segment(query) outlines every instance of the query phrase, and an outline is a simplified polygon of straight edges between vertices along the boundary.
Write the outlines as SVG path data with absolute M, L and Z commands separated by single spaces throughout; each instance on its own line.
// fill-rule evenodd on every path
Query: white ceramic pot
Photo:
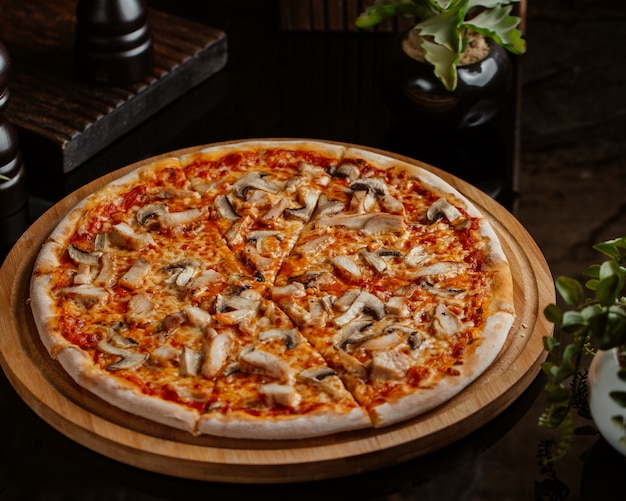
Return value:
M 614 418 L 621 416 L 626 423 L 626 409 L 619 406 L 609 395 L 611 391 L 621 391 L 626 392 L 626 382 L 620 380 L 617 376 L 619 368 L 616 349 L 605 351 L 598 351 L 592 360 L 589 371 L 588 382 L 589 406 L 592 417 L 600 433 L 611 446 L 626 457 L 626 431 L 623 425 L 616 423 Z

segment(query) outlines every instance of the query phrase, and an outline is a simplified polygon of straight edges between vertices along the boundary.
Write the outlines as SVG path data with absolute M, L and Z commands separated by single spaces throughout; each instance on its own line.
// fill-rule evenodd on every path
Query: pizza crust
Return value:
M 348 412 L 322 411 L 300 416 L 296 415 L 288 416 L 270 417 L 260 420 L 240 411 L 230 412 L 226 415 L 215 412 L 201 417 L 198 423 L 198 433 L 234 438 L 251 438 L 263 440 L 302 439 L 338 433 L 372 427 L 372 423 L 369 414 L 362 408 L 355 408 Z
M 91 392 L 103 400 L 129 413 L 158 421 L 162 424 L 196 434 L 196 424 L 199 418 L 198 412 L 164 400 L 150 397 L 141 393 L 133 386 L 117 378 L 112 378 L 110 374 L 94 366 L 91 360 L 84 352 L 72 347 L 68 347 L 58 352 L 57 360 L 77 384 Z M 158 415 L 158 419 L 153 418 Z

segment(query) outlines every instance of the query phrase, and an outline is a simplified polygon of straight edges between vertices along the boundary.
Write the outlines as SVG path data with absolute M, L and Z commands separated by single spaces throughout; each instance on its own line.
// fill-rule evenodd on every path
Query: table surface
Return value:
M 514 211 L 516 150 L 514 114 L 508 113 L 492 126 L 454 139 L 454 147 L 437 145 L 422 127 L 399 134 L 397 123 L 381 98 L 376 74 L 382 55 L 380 48 L 387 36 L 349 33 L 299 33 L 280 31 L 275 2 L 248 2 L 244 15 L 238 15 L 241 1 L 213 9 L 190 0 L 162 1 L 149 3 L 226 31 L 229 39 L 228 66 L 159 113 L 31 200 L 31 219 L 69 192 L 104 174 L 141 159 L 177 149 L 224 140 L 257 137 L 310 137 L 361 144 L 405 154 L 450 171 L 490 193 Z M 300 499 L 315 499 L 328 494 L 334 499 L 511 499 L 599 499 L 586 494 L 601 485 L 604 491 L 600 499 L 616 499 L 610 484 L 626 471 L 609 446 L 595 435 L 579 437 L 569 455 L 552 468 L 541 467 L 537 460 L 546 440 L 557 438 L 554 433 L 537 428 L 537 420 L 546 403 L 541 392 L 545 381 L 541 374 L 511 406 L 472 434 L 433 453 L 389 468 L 338 479 L 279 485 L 245 485 L 191 481 L 148 472 L 112 460 L 75 443 L 43 421 L 20 398 L 2 374 L 0 381 L 0 499 L 180 499 L 180 495 L 235 499 L 264 498 L 294 494 Z

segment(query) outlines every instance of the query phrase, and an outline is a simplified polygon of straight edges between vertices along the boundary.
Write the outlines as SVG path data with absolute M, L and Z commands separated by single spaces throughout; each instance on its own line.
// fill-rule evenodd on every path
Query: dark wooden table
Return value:
M 479 187 L 514 211 L 517 159 L 517 102 L 514 98 L 498 121 L 485 128 L 450 137 L 433 137 L 424 124 L 409 127 L 397 121 L 382 99 L 378 73 L 388 33 L 361 34 L 350 31 L 289 31 L 281 23 L 278 0 L 217 2 L 198 2 L 194 0 L 157 0 L 149 2 L 152 7 L 225 32 L 228 38 L 228 63 L 224 68 L 197 85 L 63 175 L 36 177 L 47 166 L 30 151 L 23 152 L 30 161 L 31 219 L 70 192 L 101 175 L 144 158 L 185 147 L 231 139 L 261 137 L 302 137 L 326 139 L 366 145 L 406 154 L 449 171 Z M 573 499 L 598 486 L 598 476 L 605 478 L 624 474 L 615 470 L 615 454 L 597 437 L 584 438 L 564 462 L 551 469 L 542 469 L 536 462 L 543 440 L 555 436 L 537 429 L 536 422 L 545 403 L 540 393 L 544 381 L 541 374 L 515 403 L 482 428 L 450 446 L 394 467 L 339 479 L 284 485 L 243 485 L 196 482 L 155 474 L 116 462 L 78 445 L 43 421 L 23 403 L 3 375 L 0 384 L 0 499 L 179 499 L 183 497 L 221 499 L 265 499 L 288 496 L 303 499 L 418 499 L 527 500 L 553 489 L 553 499 Z M 600 499 L 614 499 L 610 481 L 606 483 Z M 596 461 L 584 463 L 579 457 L 584 453 Z

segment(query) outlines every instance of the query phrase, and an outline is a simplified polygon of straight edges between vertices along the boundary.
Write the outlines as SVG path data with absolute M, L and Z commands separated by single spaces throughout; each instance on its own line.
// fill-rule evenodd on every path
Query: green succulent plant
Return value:
M 562 308 L 554 303 L 544 309 L 544 316 L 555 325 L 554 337 L 544 337 L 544 346 L 549 354 L 548 360 L 541 367 L 548 378 L 545 388 L 549 405 L 539 420 L 539 427 L 560 429 L 560 440 L 553 460 L 560 459 L 568 450 L 575 435 L 573 409 L 580 410 L 579 397 L 586 394 L 586 374 L 582 369 L 584 356 L 594 356 L 596 348 L 603 350 L 617 349 L 620 368 L 617 376 L 626 382 L 626 236 L 597 244 L 593 248 L 603 254 L 606 258 L 603 262 L 589 266 L 583 273 L 588 279 L 583 285 L 579 280 L 569 277 L 556 278 L 555 286 L 566 306 Z M 626 392 L 614 391 L 609 396 L 626 411 Z M 626 416 L 615 415 L 611 420 L 625 432 L 622 440 L 626 443 Z
M 518 26 L 521 20 L 518 16 L 510 15 L 514 4 L 520 0 L 375 0 L 372 5 L 362 12 L 354 22 L 359 29 L 372 27 L 391 17 L 398 16 L 415 18 L 416 22 L 414 29 L 419 31 L 426 61 L 434 67 L 434 73 L 448 91 L 453 91 L 457 85 L 457 67 L 468 41 L 468 33 L 474 32 L 492 40 L 514 54 L 523 54 L 527 47 Z

